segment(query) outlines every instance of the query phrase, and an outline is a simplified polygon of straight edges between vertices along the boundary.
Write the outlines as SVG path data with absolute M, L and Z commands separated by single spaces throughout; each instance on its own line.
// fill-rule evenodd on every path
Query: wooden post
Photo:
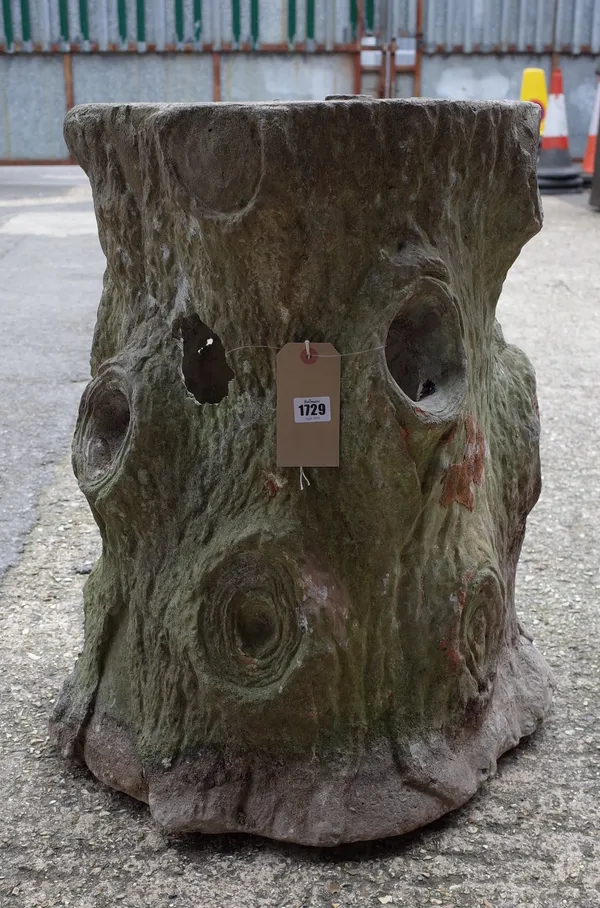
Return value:
M 356 95 L 361 94 L 362 88 L 362 60 L 361 56 L 362 46 L 362 40 L 364 28 L 364 0 L 358 0 L 357 5 L 357 19 L 356 42 L 356 52 L 354 60 L 354 81 L 353 90 Z
M 396 96 L 396 78 L 397 74 L 396 67 L 396 39 L 395 37 L 391 40 L 390 47 L 390 57 L 389 82 L 388 97 L 393 98 Z
M 413 90 L 413 95 L 420 98 L 422 89 L 422 53 L 423 31 L 423 0 L 417 0 L 416 31 L 416 51 Z
M 72 67 L 72 56 L 70 52 L 68 53 L 64 53 L 63 57 L 64 79 L 65 88 L 66 108 L 67 113 L 75 105 L 74 98 Z
M 213 101 L 217 102 L 221 101 L 221 56 L 219 52 L 213 52 L 212 56 L 213 66 Z
M 387 84 L 388 80 L 387 75 L 387 58 L 389 46 L 387 42 L 383 42 L 381 46 L 381 58 L 379 74 L 379 81 L 378 98 L 383 99 L 387 97 Z
M 65 52 L 63 56 L 64 86 L 65 86 L 65 105 L 67 114 L 75 105 L 73 81 L 72 60 L 72 56 L 70 52 Z M 75 158 L 71 155 L 68 161 L 71 164 L 76 164 Z

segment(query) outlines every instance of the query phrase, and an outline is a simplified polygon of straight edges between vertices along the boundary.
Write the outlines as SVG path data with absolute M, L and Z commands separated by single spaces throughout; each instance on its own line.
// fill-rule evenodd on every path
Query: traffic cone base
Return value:
M 568 167 L 562 166 L 553 167 L 549 166 L 538 170 L 538 174 L 542 179 L 553 180 L 558 180 L 562 179 L 569 180 L 580 177 L 581 173 L 579 168 L 571 163 Z
M 556 67 L 552 72 L 548 105 L 545 123 L 545 130 L 538 159 L 538 186 L 540 191 L 552 193 L 569 192 L 578 192 L 582 190 L 583 184 L 579 168 L 574 166 L 569 150 L 566 104 L 564 93 L 561 69 Z
M 560 194 L 574 192 L 580 192 L 582 187 L 581 173 L 577 170 L 577 174 L 568 180 L 562 178 L 558 180 L 546 179 L 538 180 L 538 188 L 545 194 Z

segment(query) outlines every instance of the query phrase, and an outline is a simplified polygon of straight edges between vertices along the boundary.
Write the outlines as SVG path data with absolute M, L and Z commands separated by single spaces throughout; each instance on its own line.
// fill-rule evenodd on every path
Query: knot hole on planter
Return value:
M 110 467 L 115 460 L 123 444 L 130 422 L 130 411 L 128 402 L 124 393 L 117 388 L 112 387 L 105 390 L 97 396 L 89 427 L 89 438 L 87 451 L 88 469 L 90 475 L 94 478 L 104 474 Z
M 419 405 L 421 409 L 435 413 L 447 409 L 448 405 L 462 396 L 465 385 L 465 355 L 457 312 L 451 299 L 430 297 L 412 299 L 404 304 L 390 325 L 386 339 L 385 352 L 388 369 L 395 382 L 408 398 Z
M 271 648 L 278 643 L 278 626 L 276 609 L 267 601 L 252 598 L 239 605 L 234 618 L 234 635 L 236 644 L 240 652 L 244 653 L 253 658 L 260 658 L 268 654 Z
M 181 318 L 177 327 L 177 336 L 182 340 L 183 346 L 182 372 L 186 387 L 199 403 L 217 404 L 228 394 L 229 383 L 235 376 L 227 362 L 223 345 L 218 335 L 205 325 L 197 315 Z
M 94 486 L 112 476 L 127 446 L 127 440 L 130 434 L 132 420 L 131 403 L 131 393 L 126 378 L 120 370 L 109 368 L 99 373 L 87 387 L 82 398 L 78 422 L 75 433 L 73 449 L 73 465 L 78 479 L 85 485 Z

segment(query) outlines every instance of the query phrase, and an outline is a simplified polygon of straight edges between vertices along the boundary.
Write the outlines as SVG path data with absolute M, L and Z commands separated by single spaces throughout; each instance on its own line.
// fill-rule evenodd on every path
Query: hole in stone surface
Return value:
M 414 300 L 405 305 L 391 323 L 386 340 L 385 352 L 388 369 L 397 385 L 412 401 L 422 403 L 424 409 L 438 409 L 446 404 L 449 392 L 464 382 L 464 354 L 457 316 L 451 301 L 425 298 Z
M 417 396 L 417 401 L 420 401 L 431 394 L 435 393 L 436 388 L 434 382 L 428 379 L 426 379 L 421 385 L 418 391 Z
M 277 638 L 277 624 L 276 615 L 272 607 L 268 603 L 257 600 L 251 600 L 243 603 L 238 609 L 235 618 L 235 637 L 238 648 L 244 653 L 252 657 L 257 658 L 265 655 Z
M 87 437 L 86 452 L 86 471 L 90 479 L 94 480 L 106 473 L 116 459 L 125 439 L 131 418 L 128 400 L 122 391 L 114 387 L 98 390 L 92 403 L 90 416 L 86 432 Z
M 224 347 L 219 337 L 206 326 L 197 315 L 181 319 L 179 326 L 180 336 L 183 342 L 183 356 L 182 369 L 186 387 L 199 403 L 219 403 L 228 393 L 228 383 L 235 377 L 226 360 Z

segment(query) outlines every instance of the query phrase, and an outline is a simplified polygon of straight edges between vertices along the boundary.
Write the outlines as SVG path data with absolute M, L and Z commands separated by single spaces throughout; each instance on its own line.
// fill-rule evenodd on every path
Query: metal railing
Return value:
M 283 50 L 289 52 L 334 52 L 354 44 L 360 34 L 375 35 L 381 44 L 402 38 L 422 39 L 423 53 L 542 53 L 554 51 L 573 55 L 600 53 L 600 0 L 415 0 L 115 0 L 1 0 L 0 53 L 207 52 L 216 50 L 245 52 Z M 419 17 L 424 25 L 420 35 Z

